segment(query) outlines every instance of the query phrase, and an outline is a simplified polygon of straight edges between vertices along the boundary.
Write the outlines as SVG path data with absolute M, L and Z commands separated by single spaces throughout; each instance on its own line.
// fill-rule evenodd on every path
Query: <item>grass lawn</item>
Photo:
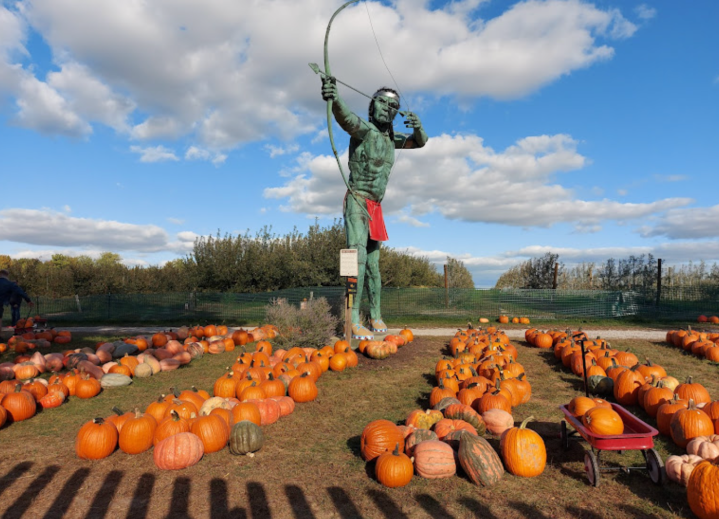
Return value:
M 514 410 L 517 422 L 533 414 L 537 420 L 529 425 L 545 438 L 549 462 L 543 475 L 528 480 L 508 475 L 490 489 L 473 486 L 463 475 L 441 480 L 414 479 L 406 488 L 386 489 L 371 477 L 373 467 L 359 457 L 359 435 L 368 422 L 382 417 L 399 423 L 415 408 L 426 407 L 436 361 L 440 358 L 450 337 L 420 337 L 386 361 L 375 361 L 361 357 L 359 367 L 342 373 L 327 373 L 318 381 L 319 397 L 314 403 L 298 404 L 293 414 L 263 428 L 266 443 L 254 458 L 232 456 L 227 449 L 204 457 L 195 467 L 174 473 L 156 470 L 151 451 L 132 457 L 119 451 L 97 463 L 77 459 L 73 443 L 79 426 L 94 417 L 110 415 L 113 405 L 125 410 L 145 406 L 172 387 L 183 389 L 192 386 L 210 390 L 216 378 L 231 364 L 237 352 L 204 357 L 179 370 L 137 380 L 130 387 L 107 390 L 91 400 L 72 399 L 61 407 L 0 430 L 0 512 L 3 518 L 103 517 L 240 518 L 250 517 L 339 518 L 373 517 L 492 518 L 602 518 L 691 517 L 684 488 L 670 482 L 659 489 L 644 472 L 602 474 L 601 487 L 589 487 L 583 468 L 583 445 L 575 444 L 565 452 L 559 442 L 560 405 L 583 393 L 580 379 L 562 368 L 550 352 L 529 347 L 522 341 L 515 343 L 534 391 L 530 402 Z M 630 348 L 642 359 L 648 356 L 680 380 L 689 375 L 705 385 L 715 399 L 719 393 L 717 368 L 662 344 L 636 340 L 613 341 L 613 348 Z M 606 460 L 629 465 L 644 464 L 640 452 L 607 453 Z M 661 436 L 655 444 L 663 459 L 681 451 Z M 78 347 L 108 338 L 76 334 L 72 346 Z M 629 409 L 652 425 L 655 423 L 638 408 Z

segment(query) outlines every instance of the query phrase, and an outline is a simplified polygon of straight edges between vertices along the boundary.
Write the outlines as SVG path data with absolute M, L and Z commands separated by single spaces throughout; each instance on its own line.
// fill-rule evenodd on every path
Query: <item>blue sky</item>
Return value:
M 385 85 L 401 89 L 403 107 L 418 113 L 431 140 L 424 149 L 399 152 L 383 205 L 392 247 L 428 257 L 440 267 L 448 255 L 464 260 L 478 286 L 492 286 L 501 273 L 521 261 L 553 250 L 566 265 L 651 253 L 670 264 L 719 260 L 719 206 L 716 197 L 719 139 L 719 2 L 597 1 L 397 0 L 393 2 L 363 1 L 344 10 L 333 23 L 329 49 L 333 74 L 368 94 Z M 0 254 L 48 259 L 55 253 L 96 256 L 105 251 L 117 252 L 127 264 L 154 265 L 188 254 L 196 237 L 216 233 L 253 233 L 267 224 L 278 234 L 339 218 L 344 187 L 329 144 L 319 80 L 306 64 L 321 61 L 326 23 L 342 2 L 318 0 L 260 2 L 240 0 L 119 2 L 107 0 L 1 0 L 0 7 L 0 172 L 3 188 L 0 206 Z M 367 100 L 340 85 L 340 93 L 358 114 L 366 116 Z M 348 138 L 335 127 L 336 140 L 345 164 Z

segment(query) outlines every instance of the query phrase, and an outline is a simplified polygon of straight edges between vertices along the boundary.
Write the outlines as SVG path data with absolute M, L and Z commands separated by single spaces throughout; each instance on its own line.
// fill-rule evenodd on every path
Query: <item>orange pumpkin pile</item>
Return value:
M 356 366 L 358 362 L 357 356 L 346 341 L 337 341 L 334 346 L 273 351 L 272 345 L 266 338 L 275 336 L 262 331 L 258 334 L 253 331 L 242 336 L 243 343 L 256 342 L 254 352 L 245 352 L 238 356 L 233 364 L 214 384 L 212 393 L 194 388 L 182 391 L 173 389 L 169 395 L 163 395 L 144 409 L 127 412 L 114 408 L 114 413 L 105 419 L 95 419 L 83 425 L 76 439 L 76 454 L 83 459 L 99 459 L 110 455 L 118 448 L 128 454 L 136 454 L 154 447 L 153 458 L 159 469 L 178 469 L 193 465 L 205 454 L 220 451 L 229 445 L 232 454 L 251 453 L 262 447 L 261 427 L 271 424 L 292 413 L 296 404 L 316 400 L 318 392 L 316 382 L 320 376 L 328 370 L 339 371 Z
M 406 327 L 396 335 L 389 335 L 385 336 L 384 340 L 363 340 L 359 342 L 358 350 L 370 358 L 377 360 L 381 360 L 385 359 L 391 355 L 397 353 L 398 349 L 414 340 L 414 336 L 412 331 Z
M 679 348 L 700 358 L 704 358 L 713 362 L 719 362 L 719 333 L 714 333 L 700 332 L 689 328 L 686 330 L 682 329 L 668 331 L 666 335 L 666 342 L 674 347 Z M 719 323 L 719 318 L 717 318 L 717 323 Z
M 577 376 L 583 376 L 586 363 L 590 393 L 598 393 L 597 388 L 611 388 L 611 394 L 616 402 L 624 406 L 638 405 L 652 417 L 656 418 L 657 428 L 660 433 L 671 437 L 676 444 L 684 449 L 693 438 L 719 433 L 719 401 L 713 403 L 709 394 L 702 384 L 693 382 L 691 377 L 684 383 L 669 375 L 663 367 L 648 360 L 642 364 L 634 353 L 614 349 L 602 339 L 588 340 L 583 332 L 541 332 L 529 329 L 525 334 L 528 343 L 534 344 L 551 338 L 555 356 L 559 360 Z M 570 404 L 570 409 L 579 419 L 590 409 L 591 399 L 576 397 Z M 603 427 L 614 417 L 604 413 L 599 425 Z M 584 341 L 585 355 L 583 360 L 579 341 Z M 575 406 L 578 412 L 572 411 Z
M 378 460 L 375 472 L 378 482 L 390 487 L 406 485 L 411 479 L 413 463 L 415 475 L 430 479 L 449 477 L 456 473 L 458 462 L 476 485 L 489 486 L 497 482 L 504 471 L 498 453 L 482 438 L 487 433 L 501 437 L 501 453 L 508 471 L 519 476 L 530 477 L 542 474 L 546 461 L 546 450 L 543 440 L 533 431 L 526 428 L 526 422 L 519 427 L 514 427 L 512 408 L 527 402 L 531 395 L 531 386 L 527 380 L 522 366 L 517 361 L 517 351 L 505 334 L 493 327 L 485 329 L 459 330 L 450 341 L 448 347 L 451 357 L 439 360 L 434 367 L 437 384 L 430 392 L 428 409 L 416 409 L 411 411 L 402 425 L 396 425 L 388 420 L 376 420 L 366 426 L 361 437 L 361 455 L 367 461 Z M 397 474 L 392 478 L 379 462 L 395 464 Z M 412 463 L 407 465 L 406 456 Z

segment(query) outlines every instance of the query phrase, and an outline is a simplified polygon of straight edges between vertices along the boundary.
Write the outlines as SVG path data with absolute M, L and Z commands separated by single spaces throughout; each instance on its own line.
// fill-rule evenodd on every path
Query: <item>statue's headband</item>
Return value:
M 396 99 L 399 103 L 399 95 L 393 91 L 389 90 L 380 89 L 373 95 L 373 99 L 381 96 Z

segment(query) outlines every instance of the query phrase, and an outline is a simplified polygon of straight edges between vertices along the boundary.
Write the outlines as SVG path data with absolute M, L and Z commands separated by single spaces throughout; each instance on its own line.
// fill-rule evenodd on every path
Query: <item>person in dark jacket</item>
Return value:
M 0 272 L 0 330 L 2 330 L 2 321 L 5 305 L 11 305 L 11 313 L 12 325 L 15 325 L 20 316 L 20 306 L 23 299 L 28 302 L 28 306 L 34 306 L 34 304 L 28 295 L 24 291 L 24 290 L 15 283 L 9 280 L 9 272 L 3 268 Z

